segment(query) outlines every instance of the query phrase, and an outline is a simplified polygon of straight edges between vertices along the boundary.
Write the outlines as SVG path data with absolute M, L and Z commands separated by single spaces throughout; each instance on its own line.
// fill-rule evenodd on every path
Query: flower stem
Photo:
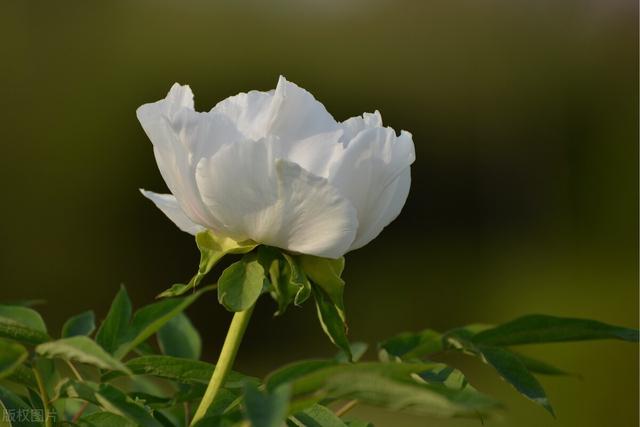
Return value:
M 32 370 L 38 386 L 40 397 L 42 401 L 44 409 L 45 427 L 52 427 L 51 416 L 49 406 L 49 399 L 44 382 L 40 373 L 36 367 L 34 366 Z
M 219 358 L 203 398 L 192 420 L 191 425 L 192 426 L 202 419 L 218 393 L 233 365 L 236 355 L 252 313 L 254 307 L 253 306 L 246 310 L 235 313 L 226 336 Z

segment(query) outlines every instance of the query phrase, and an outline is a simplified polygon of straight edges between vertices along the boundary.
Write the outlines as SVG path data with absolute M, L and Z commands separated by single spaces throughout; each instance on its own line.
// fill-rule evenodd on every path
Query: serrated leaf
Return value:
M 501 377 L 515 388 L 519 392 L 526 397 L 544 407 L 551 415 L 555 415 L 544 390 L 535 377 L 529 372 L 524 364 L 516 355 L 505 349 L 497 347 L 483 346 L 479 346 L 482 358 L 490 365 L 494 367 Z
M 28 358 L 28 352 L 25 347 L 17 342 L 0 338 L 0 379 L 8 376 L 15 372 L 18 367 Z
M 410 332 L 400 334 L 379 344 L 380 349 L 384 351 L 387 355 L 404 360 L 422 359 L 443 350 L 442 335 L 435 331 L 428 329 L 416 333 Z
M 344 318 L 340 313 L 340 311 L 323 289 L 314 285 L 312 288 L 317 310 L 318 317 L 324 332 L 337 347 L 344 352 L 348 360 L 352 360 L 351 348 L 347 336 L 347 327 Z
M 528 344 L 606 339 L 615 339 L 633 342 L 639 342 L 639 330 L 616 326 L 593 320 L 572 318 L 566 318 L 544 315 L 527 315 L 493 328 L 480 332 L 472 337 L 473 343 L 495 346 L 507 346 Z
M 169 356 L 152 355 L 150 356 L 144 356 L 132 359 L 126 363 L 126 367 L 131 371 L 133 375 L 148 375 L 175 381 L 186 384 L 198 383 L 201 384 L 208 384 L 213 373 L 215 365 L 206 362 Z M 248 381 L 256 381 L 253 378 L 231 371 L 228 376 L 224 386 L 227 388 L 240 388 Z M 103 381 L 109 381 L 123 374 L 116 372 L 111 372 L 103 377 Z
M 93 310 L 88 310 L 72 317 L 67 320 L 63 326 L 61 333 L 62 338 L 65 338 L 75 336 L 89 336 L 95 329 L 95 316 Z
M 41 356 L 49 358 L 59 358 L 70 361 L 75 361 L 92 365 L 102 369 L 116 370 L 126 373 L 130 373 L 127 367 L 118 360 L 113 357 L 95 342 L 89 338 L 84 336 L 73 336 L 75 337 L 65 338 L 58 340 L 41 344 L 36 347 L 36 353 Z
M 328 408 L 324 406 L 316 404 L 304 410 L 293 415 L 294 423 L 296 426 L 305 427 L 347 427 L 347 424 Z
M 8 389 L 0 386 L 0 412 L 2 412 L 2 417 L 11 414 L 15 414 L 14 419 L 4 420 L 0 418 L 0 422 L 6 422 L 8 427 L 33 427 L 33 423 L 29 420 L 24 420 L 16 414 L 29 413 L 32 409 L 24 400 Z
M 127 333 L 132 311 L 131 302 L 124 286 L 122 286 L 113 301 L 106 317 L 102 323 L 96 335 L 96 342 L 112 355 L 117 348 L 119 343 Z
M 244 257 L 224 270 L 218 281 L 218 301 L 228 310 L 234 312 L 243 311 L 253 306 L 261 293 L 265 282 L 265 272 L 263 267 L 255 255 L 251 254 Z
M 137 424 L 119 415 L 108 412 L 98 412 L 82 417 L 77 424 L 78 427 L 137 427 Z
M 244 398 L 245 408 L 247 416 L 251 423 L 252 427 L 281 427 L 287 416 L 290 392 L 289 387 L 285 386 L 278 387 L 270 392 L 263 392 L 259 390 L 255 384 L 249 383 L 245 386 Z
M 69 380 L 60 387 L 61 391 L 61 396 L 80 399 L 94 404 L 100 407 L 105 411 L 119 415 L 133 422 L 137 425 L 148 427 L 163 427 L 161 423 L 154 418 L 149 411 L 128 397 L 121 391 L 110 385 L 106 384 L 97 385 L 87 382 L 78 382 Z
M 196 243 L 200 252 L 200 259 L 198 271 L 189 282 L 188 284 L 177 284 L 158 295 L 159 298 L 179 296 L 198 286 L 207 273 L 227 254 L 244 254 L 249 252 L 256 248 L 257 244 L 252 241 L 247 241 L 239 242 L 227 237 L 216 236 L 212 231 L 207 230 L 201 232 L 196 235 Z
M 189 318 L 183 313 L 180 313 L 171 319 L 161 328 L 157 331 L 157 338 L 158 344 L 162 353 L 169 356 L 194 359 L 200 359 L 202 344 L 199 333 L 194 327 Z
M 114 356 L 119 359 L 123 357 L 141 344 L 160 329 L 169 321 L 183 311 L 204 293 L 213 288 L 207 287 L 186 297 L 167 299 L 153 303 L 136 311 L 130 323 L 126 328 L 126 332 L 118 342 L 117 348 L 114 352 Z

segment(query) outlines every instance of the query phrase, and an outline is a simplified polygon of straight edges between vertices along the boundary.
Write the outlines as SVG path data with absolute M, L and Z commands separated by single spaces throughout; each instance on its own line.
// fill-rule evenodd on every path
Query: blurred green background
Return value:
M 3 125 L 0 177 L 3 198 L 0 214 L 0 298 L 45 298 L 49 304 L 39 307 L 56 332 L 67 316 L 93 307 L 102 318 L 120 283 L 125 283 L 137 304 L 147 303 L 170 284 L 187 279 L 196 269 L 198 254 L 191 237 L 177 230 L 137 189 L 165 190 L 147 139 L 133 114 L 140 104 L 163 98 L 174 81 L 192 85 L 198 109 L 208 109 L 226 96 L 252 89 L 272 89 L 280 73 L 311 91 L 338 120 L 379 108 L 387 125 L 413 132 L 417 151 L 411 195 L 401 216 L 370 245 L 347 256 L 347 302 L 351 339 L 374 343 L 399 331 L 429 327 L 443 329 L 475 321 L 500 322 L 528 312 L 588 317 L 630 326 L 638 323 L 638 8 L 636 0 L 487 0 L 223 2 L 181 1 L 38 2 L 5 0 L 0 5 L 0 111 Z M 583 379 L 542 378 L 559 417 L 555 421 L 540 408 L 519 397 L 485 367 L 461 357 L 450 362 L 464 368 L 478 389 L 499 395 L 509 406 L 503 420 L 486 425 L 531 426 L 632 426 L 638 424 L 638 346 L 610 341 L 529 348 L 528 352 L 583 375 Z M 238 368 L 258 376 L 294 358 L 333 354 L 334 350 L 322 334 L 310 304 L 273 320 L 274 303 L 263 299 L 239 355 Z M 206 358 L 214 361 L 230 318 L 210 294 L 188 312 L 206 339 Z M 357 407 L 353 416 L 367 417 L 380 426 L 476 426 L 477 421 L 395 418 L 383 411 Z

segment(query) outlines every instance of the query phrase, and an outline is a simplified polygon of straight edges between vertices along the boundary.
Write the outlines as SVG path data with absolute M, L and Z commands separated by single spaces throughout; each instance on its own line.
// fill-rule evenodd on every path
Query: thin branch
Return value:
M 356 406 L 356 405 L 360 402 L 356 399 L 349 401 L 341 407 L 336 410 L 335 413 L 336 416 L 341 417 L 344 415 Z

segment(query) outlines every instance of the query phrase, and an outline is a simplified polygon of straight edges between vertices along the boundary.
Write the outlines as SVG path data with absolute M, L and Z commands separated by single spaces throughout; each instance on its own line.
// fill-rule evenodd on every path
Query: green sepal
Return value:
M 270 285 L 269 290 L 272 297 L 278 305 L 278 309 L 274 315 L 282 315 L 291 303 L 299 307 L 311 294 L 311 287 L 309 282 L 296 257 L 285 252 L 279 249 L 267 246 L 260 246 L 258 250 L 258 257 L 265 270 L 269 276 L 269 281 Z
M 198 271 L 187 284 L 174 284 L 168 289 L 159 294 L 156 298 L 162 298 L 182 295 L 189 290 L 198 286 L 202 280 L 225 255 L 232 254 L 244 254 L 249 252 L 257 247 L 257 243 L 250 240 L 239 242 L 228 237 L 224 237 L 218 236 L 210 230 L 206 230 L 197 234 L 195 238 L 197 246 L 200 252 L 200 259 Z
M 306 255 L 301 255 L 299 258 L 302 268 L 310 280 L 324 290 L 326 294 L 334 304 L 344 322 L 346 317 L 343 298 L 345 282 L 342 280 L 341 275 L 344 269 L 345 262 L 344 257 L 337 259 L 332 259 Z
M 347 333 L 348 329 L 343 316 L 338 308 L 326 293 L 323 288 L 314 284 L 312 290 L 316 304 L 317 314 L 323 330 L 333 344 L 343 351 L 346 357 L 350 362 L 353 358 L 349 341 L 347 337 Z
M 243 311 L 253 306 L 262 292 L 265 286 L 265 270 L 255 253 L 251 253 L 244 256 L 241 260 L 234 263 L 224 270 L 218 281 L 218 301 L 228 310 L 234 312 Z

